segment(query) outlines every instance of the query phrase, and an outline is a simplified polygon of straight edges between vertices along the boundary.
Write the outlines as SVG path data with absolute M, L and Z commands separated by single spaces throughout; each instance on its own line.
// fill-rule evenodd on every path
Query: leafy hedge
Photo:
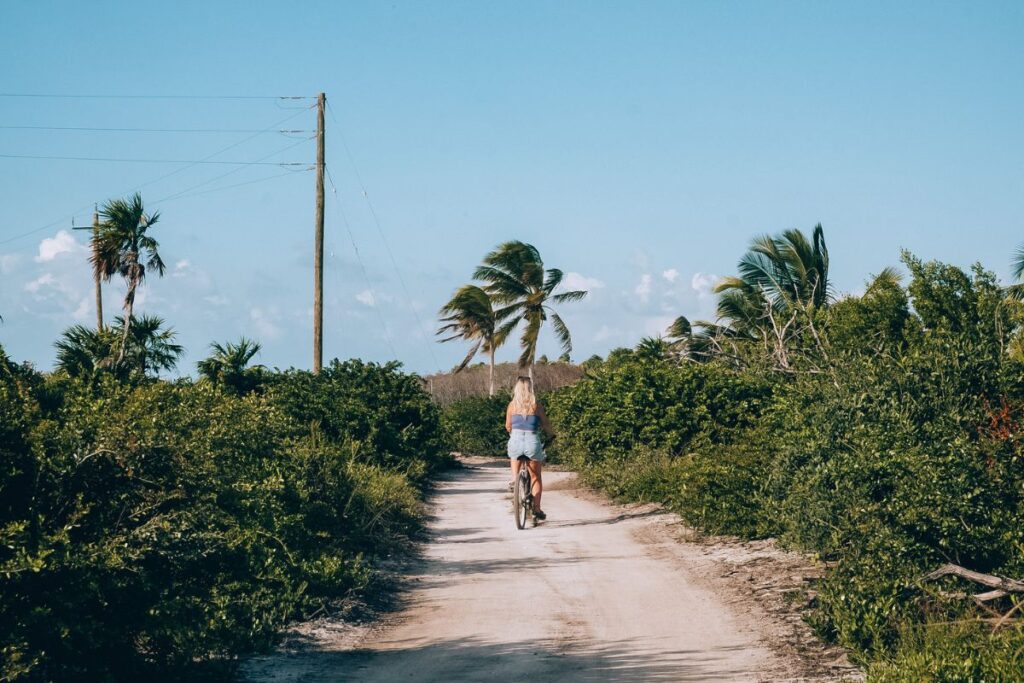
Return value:
M 508 436 L 505 430 L 505 413 L 509 400 L 508 393 L 502 393 L 492 397 L 480 396 L 462 398 L 447 405 L 442 410 L 442 420 L 443 430 L 452 450 L 473 455 L 496 456 L 505 454 Z
M 27 372 L 2 360 L 0 381 L 0 678 L 19 680 L 137 680 L 144 676 L 193 679 L 203 671 L 224 672 L 239 653 L 268 645 L 285 622 L 367 586 L 373 577 L 372 558 L 415 529 L 419 518 L 417 481 L 444 462 L 438 412 L 413 378 L 394 367 L 335 362 L 318 377 L 293 370 L 276 377 L 260 392 L 238 397 L 201 382 L 121 384 L 108 377 L 85 383 Z
M 764 364 L 720 360 L 702 365 L 626 358 L 597 367 L 586 379 L 549 397 L 550 412 L 560 437 L 557 455 L 579 466 L 590 480 L 616 495 L 635 500 L 661 500 L 700 528 L 748 537 L 777 536 L 786 544 L 814 553 L 834 566 L 819 586 L 816 609 L 809 617 L 821 633 L 855 650 L 879 680 L 1003 680 L 1021 656 L 1019 636 L 934 629 L 926 605 L 905 587 L 942 562 L 955 562 L 979 571 L 1023 576 L 1024 567 L 1024 368 L 1007 353 L 1007 332 L 1015 329 L 994 276 L 977 267 L 970 275 L 945 264 L 921 262 L 907 256 L 912 282 L 871 296 L 850 297 L 835 305 L 820 321 L 828 355 L 788 374 L 767 371 Z M 943 657 L 960 657 L 969 644 L 982 655 L 939 666 Z M 951 603 L 938 620 L 957 620 L 960 607 Z

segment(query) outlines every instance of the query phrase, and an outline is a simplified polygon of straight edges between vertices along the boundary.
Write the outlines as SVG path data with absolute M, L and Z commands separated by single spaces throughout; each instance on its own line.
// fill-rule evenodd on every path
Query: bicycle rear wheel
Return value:
M 525 528 L 527 519 L 529 513 L 530 479 L 525 465 L 523 465 L 517 477 L 513 493 L 513 508 L 516 526 L 520 530 Z

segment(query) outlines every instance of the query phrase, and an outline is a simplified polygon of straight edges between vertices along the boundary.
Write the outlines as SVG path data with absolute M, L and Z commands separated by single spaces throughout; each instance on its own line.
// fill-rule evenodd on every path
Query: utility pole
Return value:
M 95 298 L 97 318 L 97 331 L 102 332 L 104 328 L 103 320 L 102 301 L 101 280 L 99 272 L 93 262 L 93 269 L 95 289 Z M 92 244 L 93 260 L 98 262 L 98 242 L 99 224 L 98 209 L 94 208 L 93 223 L 91 227 L 92 231 Z M 77 227 L 72 223 L 72 230 L 81 230 L 90 229 L 85 227 Z
M 313 374 L 317 374 L 321 370 L 323 358 L 323 256 L 324 218 L 324 143 L 325 137 L 324 124 L 325 94 L 321 92 L 317 99 L 317 145 L 316 178 L 315 235 L 314 266 Z
M 99 252 L 98 254 L 99 244 L 98 240 L 99 234 L 99 221 L 98 210 L 94 206 L 93 225 L 93 238 L 92 243 L 94 264 L 93 265 L 95 288 L 95 294 L 97 318 L 97 331 L 102 332 L 104 328 L 102 302 L 101 279 L 98 266 Z

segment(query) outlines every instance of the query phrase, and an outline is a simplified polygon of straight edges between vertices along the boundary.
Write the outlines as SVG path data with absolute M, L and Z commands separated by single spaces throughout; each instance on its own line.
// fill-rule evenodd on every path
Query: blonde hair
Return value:
M 533 388 L 531 379 L 527 377 L 519 377 L 513 389 L 513 395 L 510 404 L 512 414 L 525 415 L 532 415 L 536 413 L 537 407 L 537 403 Z

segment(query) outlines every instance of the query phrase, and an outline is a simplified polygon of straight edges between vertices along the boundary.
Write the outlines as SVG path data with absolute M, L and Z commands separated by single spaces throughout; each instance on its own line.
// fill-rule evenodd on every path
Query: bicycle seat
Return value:
M 517 460 L 521 462 L 529 462 L 530 458 L 524 455 L 519 455 L 521 456 L 518 456 Z

